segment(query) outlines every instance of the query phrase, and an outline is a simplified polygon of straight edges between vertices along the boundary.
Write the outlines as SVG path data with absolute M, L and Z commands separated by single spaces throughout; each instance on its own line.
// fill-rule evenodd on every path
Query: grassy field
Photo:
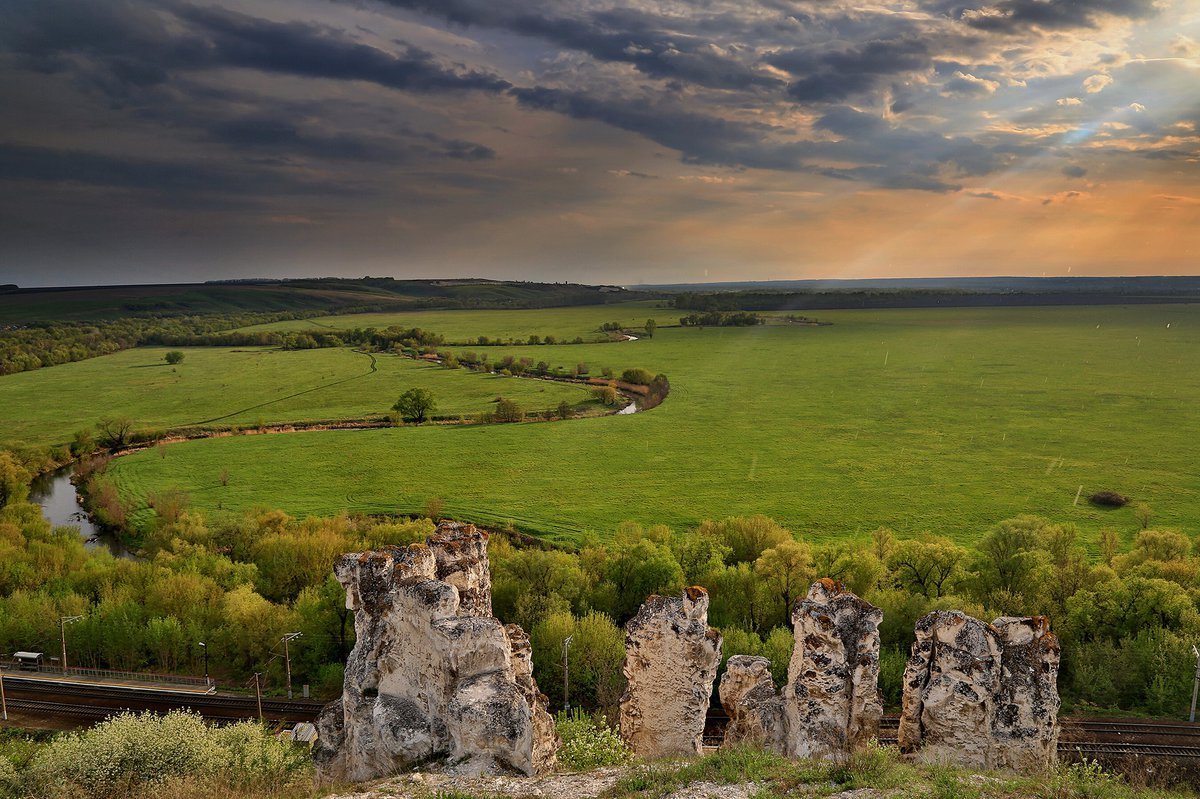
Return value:
M 166 486 L 180 486 L 205 511 L 275 505 L 295 514 L 416 511 L 431 497 L 442 497 L 449 515 L 490 524 L 508 524 L 559 540 L 576 541 L 589 531 L 605 536 L 623 519 L 685 526 L 706 518 L 764 512 L 817 541 L 864 535 L 881 524 L 907 535 L 927 530 L 970 544 L 998 520 L 1026 512 L 1077 523 L 1090 538 L 1102 527 L 1114 527 L 1128 540 L 1138 527 L 1132 509 L 1100 510 L 1086 503 L 1088 492 L 1117 490 L 1152 507 L 1154 524 L 1194 531 L 1200 515 L 1200 438 L 1195 433 L 1200 417 L 1200 306 L 824 311 L 829 327 L 773 325 L 749 329 L 663 329 L 652 339 L 628 343 L 490 350 L 551 358 L 555 362 L 644 367 L 669 374 L 673 391 L 664 405 L 647 413 L 549 424 L 349 431 L 196 441 L 173 446 L 165 459 L 142 453 L 121 459 L 112 471 L 126 495 L 135 500 Z M 647 307 L 511 312 L 507 324 L 511 330 L 564 332 L 573 312 L 581 329 L 597 319 L 644 319 Z M 428 328 L 499 335 L 492 311 L 429 314 Z M 227 467 L 233 477 L 225 487 L 216 478 Z
M 439 403 L 437 413 L 472 415 L 489 409 L 498 394 L 512 398 L 528 410 L 551 409 L 564 399 L 573 404 L 591 403 L 586 390 L 578 386 L 444 369 L 393 355 L 368 355 L 345 348 L 289 351 L 265 348 L 184 348 L 185 360 L 175 368 L 164 363 L 165 348 L 139 348 L 107 356 L 0 378 L 0 446 L 64 443 L 74 431 L 92 426 L 102 417 L 128 417 L 139 427 L 158 428 L 206 423 L 243 426 L 301 421 L 348 419 L 387 412 L 400 394 L 414 385 L 430 389 Z
M 682 312 L 658 307 L 660 303 L 653 301 L 641 301 L 602 306 L 587 306 L 524 310 L 482 310 L 476 311 L 442 310 L 355 314 L 289 321 L 246 327 L 241 330 L 281 330 L 292 331 L 322 329 L 345 330 L 355 328 L 418 327 L 442 334 L 448 341 L 464 341 L 483 335 L 496 339 L 526 341 L 530 335 L 554 335 L 560 339 L 573 340 L 578 336 L 587 342 L 604 341 L 608 338 L 598 331 L 602 323 L 616 321 L 631 328 L 641 328 L 648 318 L 655 318 L 659 324 L 677 324 Z

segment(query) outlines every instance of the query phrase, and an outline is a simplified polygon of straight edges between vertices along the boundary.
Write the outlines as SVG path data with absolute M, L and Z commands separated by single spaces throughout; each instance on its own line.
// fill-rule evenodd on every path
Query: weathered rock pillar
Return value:
M 770 661 L 765 657 L 737 655 L 729 658 L 719 686 L 720 701 L 729 718 L 722 745 L 727 746 L 750 744 L 781 754 L 787 752 L 787 726 L 782 699 L 778 694 L 770 670 Z
M 704 588 L 690 587 L 680 596 L 648 598 L 635 617 L 626 624 L 626 656 L 623 671 L 629 685 L 620 701 L 620 729 L 622 737 L 638 755 L 645 757 L 699 754 L 702 750 L 702 736 L 714 680 L 721 656 L 721 635 L 707 624 L 708 595 Z
M 899 734 L 900 750 L 928 762 L 950 762 L 980 768 L 1007 768 L 1020 771 L 1040 770 L 1055 762 L 1058 731 L 1057 713 L 1059 705 L 1056 683 L 1060 649 L 1045 617 L 1004 617 L 991 624 L 967 617 L 962 612 L 936 611 L 917 623 L 916 638 L 905 673 L 903 708 Z
M 779 696 L 770 675 L 770 664 L 765 658 L 741 656 L 730 657 L 720 688 L 721 703 L 730 717 L 725 740 L 729 745 L 748 740 L 787 755 L 828 759 L 839 758 L 878 734 L 883 702 L 878 688 L 879 646 L 878 628 L 883 612 L 828 578 L 814 583 L 805 599 L 796 602 L 792 615 L 796 643 L 789 664 L 788 682 Z
M 1060 703 L 1056 684 L 1061 650 L 1056 636 L 1050 632 L 1049 621 L 1045 616 L 1030 617 L 1003 617 L 993 621 L 1002 643 L 1001 682 L 993 728 L 996 751 L 995 766 L 1023 772 L 1043 770 L 1057 762 L 1058 714 Z
M 317 722 L 319 739 L 313 753 L 319 782 L 366 781 L 426 760 L 445 759 L 451 768 L 464 773 L 505 772 L 532 774 L 552 769 L 557 742 L 542 699 L 528 667 L 528 640 L 518 628 L 508 630 L 490 614 L 490 584 L 486 554 L 487 534 L 469 525 L 443 524 L 427 543 L 343 556 L 334 571 L 347 592 L 347 607 L 354 611 L 357 640 L 346 665 L 343 697 L 324 708 Z
M 836 758 L 877 736 L 883 712 L 882 700 L 878 687 L 881 610 L 846 590 L 836 581 L 825 578 L 813 584 L 806 598 L 796 603 L 792 615 L 795 643 L 783 699 L 789 729 L 787 753 L 799 757 Z
M 898 740 L 901 751 L 926 762 L 950 762 L 981 768 L 992 767 L 991 727 L 1001 672 L 1001 648 L 999 636 L 991 625 L 969 617 L 958 611 L 935 611 L 922 618 L 916 625 L 916 637 L 904 676 L 904 695 Z

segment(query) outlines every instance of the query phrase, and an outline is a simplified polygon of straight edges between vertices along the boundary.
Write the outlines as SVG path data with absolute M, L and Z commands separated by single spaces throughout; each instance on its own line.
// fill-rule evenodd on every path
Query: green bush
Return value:
M 305 777 L 309 757 L 303 749 L 272 737 L 261 725 L 245 722 L 222 729 L 209 728 L 198 714 L 174 710 L 164 716 L 120 714 L 91 729 L 58 737 L 32 764 L 28 788 L 35 795 L 85 797 L 92 799 L 115 799 L 160 792 L 161 787 L 176 781 L 211 781 L 214 795 L 226 788 L 282 788 Z
M 633 368 L 624 370 L 622 374 L 622 379 L 624 382 L 643 385 L 650 385 L 654 378 L 654 374 L 643 368 Z
M 568 770 L 583 771 L 603 766 L 619 765 L 629 762 L 633 756 L 631 751 L 615 732 L 606 722 L 603 716 L 596 717 L 576 709 L 570 712 L 560 712 L 556 717 L 556 728 L 563 743 L 558 752 L 560 765 Z

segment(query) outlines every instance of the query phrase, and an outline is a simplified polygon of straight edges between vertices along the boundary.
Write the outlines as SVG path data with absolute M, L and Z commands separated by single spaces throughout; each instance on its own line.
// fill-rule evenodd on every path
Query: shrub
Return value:
M 185 354 L 181 351 L 173 350 L 167 352 L 164 357 L 165 362 L 170 365 L 176 365 L 180 363 L 184 360 Z
M 592 395 L 597 401 L 606 406 L 612 406 L 616 405 L 620 396 L 614 387 L 610 386 L 603 386 L 597 388 L 592 391 Z
M 559 418 L 566 419 L 573 417 L 573 410 L 571 404 L 566 400 L 562 400 L 558 405 L 556 413 Z
M 228 783 L 243 789 L 269 789 L 285 786 L 303 777 L 308 767 L 309 755 L 305 749 L 273 736 L 260 723 L 244 721 L 236 724 L 208 730 L 222 752 L 222 762 L 218 768 Z
M 160 787 L 176 781 L 202 780 L 213 785 L 212 796 L 236 788 L 281 788 L 305 778 L 308 756 L 303 749 L 277 739 L 257 723 L 244 722 L 221 729 L 209 728 L 197 713 L 173 711 L 165 715 L 122 713 L 91 729 L 58 737 L 34 762 L 31 769 L 32 786 L 43 794 L 82 796 L 105 799 L 158 794 Z
M 1130 502 L 1128 498 L 1114 491 L 1101 491 L 1091 495 L 1088 500 L 1093 504 L 1105 507 L 1122 507 Z
M 515 401 L 505 398 L 499 398 L 496 403 L 496 407 L 493 415 L 496 422 L 520 422 L 524 420 L 525 416 L 525 412 Z
M 643 368 L 634 368 L 625 370 L 622 374 L 622 379 L 624 382 L 642 385 L 650 385 L 654 379 L 654 375 L 650 371 Z
M 632 759 L 633 753 L 607 723 L 603 716 L 593 716 L 576 709 L 569 712 L 561 712 L 556 715 L 556 729 L 563 742 L 558 753 L 560 765 L 570 770 L 583 771 L 599 767 L 624 764 Z

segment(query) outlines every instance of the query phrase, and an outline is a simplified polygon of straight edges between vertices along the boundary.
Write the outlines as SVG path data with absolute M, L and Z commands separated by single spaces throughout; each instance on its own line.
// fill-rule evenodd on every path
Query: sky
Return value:
M 623 284 L 733 280 L 920 276 L 1200 274 L 1200 0 L 644 0 L 142 0 L 3 0 L 0 4 L 0 284 L 63 285 L 317 275 L 498 278 Z

